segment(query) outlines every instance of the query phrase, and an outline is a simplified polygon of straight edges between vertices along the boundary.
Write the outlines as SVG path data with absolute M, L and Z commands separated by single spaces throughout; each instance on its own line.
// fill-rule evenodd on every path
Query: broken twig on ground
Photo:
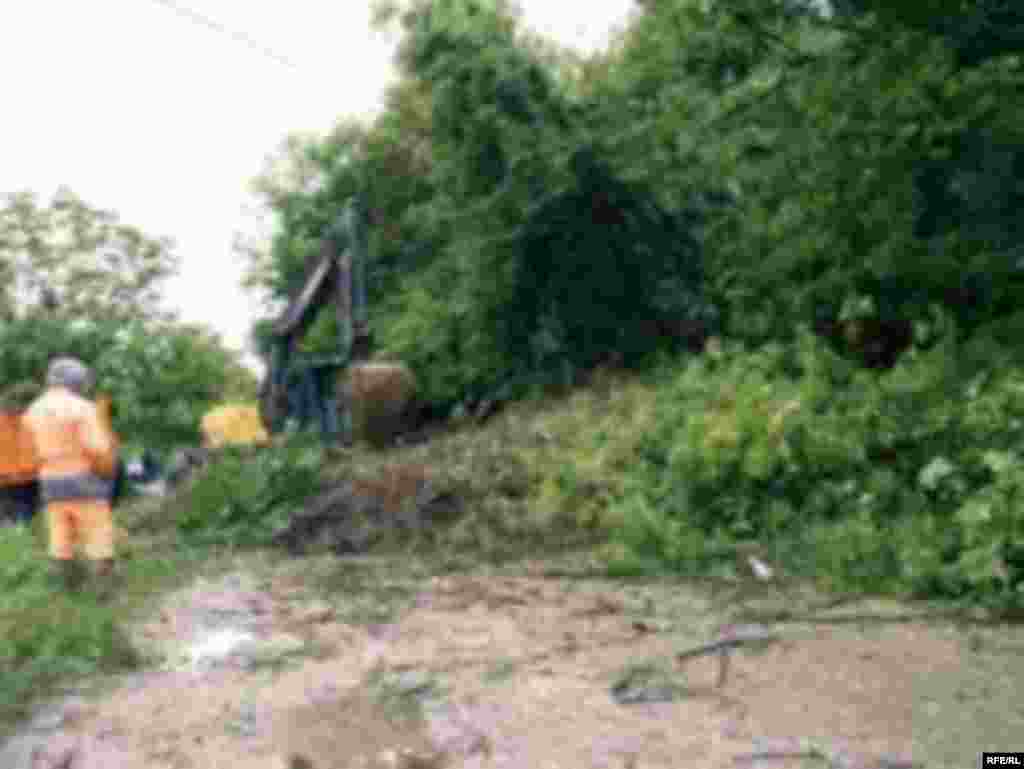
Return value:
M 694 658 L 717 653 L 719 657 L 719 671 L 715 687 L 721 688 L 726 683 L 730 662 L 729 655 L 730 651 L 741 646 L 768 643 L 782 640 L 778 634 L 762 632 L 737 635 L 731 635 L 714 642 L 676 653 L 676 662 L 683 663 Z
M 823 760 L 835 769 L 842 769 L 849 764 L 849 755 L 830 750 L 805 740 L 799 740 L 804 747 L 795 747 L 791 750 L 762 750 L 741 754 L 733 757 L 734 763 L 749 763 L 765 760 L 776 760 L 783 761 L 795 759 L 814 759 Z M 878 769 L 921 769 L 923 764 L 905 759 L 886 756 L 882 756 L 875 759 L 857 764 Z
M 785 623 L 842 624 L 879 624 L 890 623 L 897 624 L 935 620 L 971 620 L 978 624 L 988 624 L 988 622 L 970 617 L 969 612 L 960 609 L 917 612 L 885 613 L 866 613 L 827 615 L 786 610 L 768 611 L 746 610 L 736 614 L 736 618 L 744 621 L 764 623 Z

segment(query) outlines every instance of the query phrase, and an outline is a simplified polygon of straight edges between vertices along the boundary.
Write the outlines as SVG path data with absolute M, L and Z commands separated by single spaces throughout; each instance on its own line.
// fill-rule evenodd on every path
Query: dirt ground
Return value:
M 51 731 L 21 752 L 25 767 L 167 769 L 298 769 L 487 767 L 613 769 L 830 766 L 845 769 L 975 766 L 981 750 L 1024 750 L 1023 632 L 1012 628 L 958 628 L 943 623 L 792 623 L 740 630 L 777 634 L 779 640 L 733 651 L 721 686 L 718 654 L 679 663 L 677 653 L 722 637 L 729 616 L 704 587 L 677 582 L 636 583 L 543 576 L 541 564 L 437 576 L 400 560 L 308 559 L 248 565 L 218 581 L 197 581 L 189 590 L 171 596 L 133 632 L 152 660 L 147 669 L 93 693 L 86 690 L 50 710 Z M 248 639 L 227 652 L 230 631 Z M 214 637 L 225 649 L 209 653 Z M 207 652 L 196 652 L 205 637 Z

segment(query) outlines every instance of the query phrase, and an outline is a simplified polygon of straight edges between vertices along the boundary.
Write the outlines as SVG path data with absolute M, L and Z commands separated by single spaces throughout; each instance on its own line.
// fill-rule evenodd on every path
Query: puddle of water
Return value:
M 204 670 L 221 663 L 246 645 L 256 641 L 256 636 L 246 631 L 242 631 L 232 628 L 224 628 L 204 637 L 189 647 L 187 655 L 194 669 Z

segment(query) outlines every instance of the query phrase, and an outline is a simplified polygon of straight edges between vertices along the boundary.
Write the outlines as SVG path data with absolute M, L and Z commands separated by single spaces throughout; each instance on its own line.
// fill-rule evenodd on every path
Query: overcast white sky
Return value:
M 259 232 L 259 223 L 245 213 L 249 197 L 246 186 L 287 133 L 298 130 L 326 131 L 340 116 L 373 114 L 390 79 L 393 41 L 374 36 L 369 28 L 369 0 L 297 0 L 257 3 L 234 0 L 173 0 L 256 40 L 298 64 L 302 72 L 291 70 L 222 34 L 178 16 L 158 0 L 27 0 L 0 5 L 0 75 L 4 88 L 0 126 L 0 193 L 29 188 L 48 198 L 59 185 L 66 185 L 93 205 L 113 210 L 151 235 L 173 237 L 183 261 L 182 276 L 169 287 L 169 302 L 188 320 L 204 322 L 221 332 L 228 345 L 241 349 L 257 307 L 239 288 L 241 268 L 231 253 L 234 232 Z M 527 26 L 561 42 L 588 51 L 603 44 L 610 30 L 624 21 L 634 0 L 520 0 Z

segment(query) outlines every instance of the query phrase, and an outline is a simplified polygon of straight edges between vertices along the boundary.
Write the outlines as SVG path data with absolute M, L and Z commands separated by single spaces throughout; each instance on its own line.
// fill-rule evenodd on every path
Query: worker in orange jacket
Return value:
M 10 410 L 0 410 L 0 505 L 13 511 L 16 524 L 22 526 L 30 525 L 38 503 L 38 484 L 37 480 L 38 466 L 33 438 L 22 422 L 21 412 Z
M 114 529 L 110 499 L 118 460 L 118 441 L 105 414 L 87 397 L 93 386 L 93 375 L 89 368 L 75 358 L 57 358 L 48 367 L 45 392 L 30 405 L 24 416 L 24 422 L 34 438 L 39 466 L 40 495 L 46 511 L 49 533 L 49 553 L 66 588 L 76 587 L 75 547 L 81 544 L 87 558 L 94 564 L 96 576 L 108 583 L 113 573 L 114 559 Z

